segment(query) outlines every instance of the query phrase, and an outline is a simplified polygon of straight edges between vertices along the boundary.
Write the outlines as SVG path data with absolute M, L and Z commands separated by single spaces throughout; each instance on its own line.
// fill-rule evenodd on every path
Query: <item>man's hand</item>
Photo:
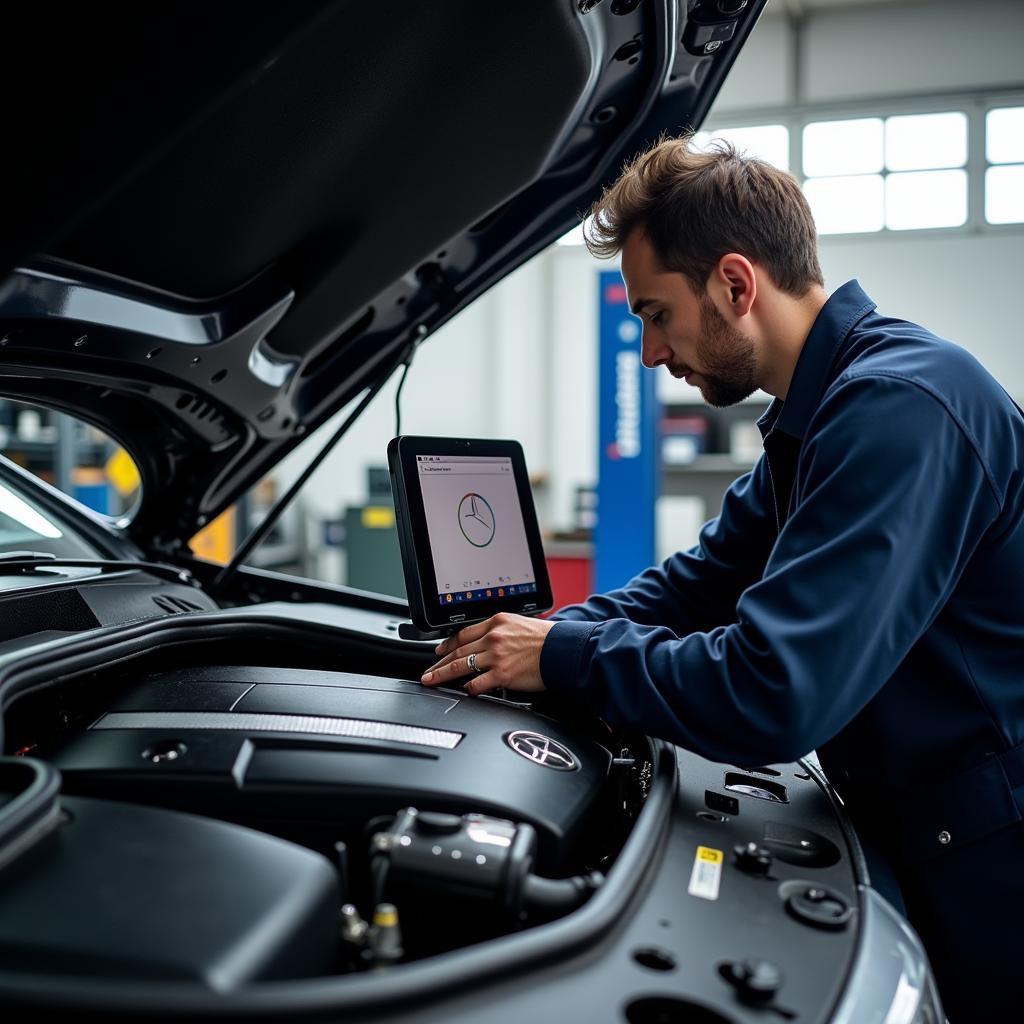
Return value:
M 451 682 L 467 675 L 472 677 L 464 688 L 469 694 L 477 695 L 499 687 L 536 693 L 545 689 L 540 674 L 540 654 L 545 639 L 554 622 L 508 613 L 501 613 L 483 622 L 469 626 L 442 642 L 435 651 L 443 657 L 420 678 L 424 685 L 432 686 Z M 479 674 L 474 675 L 468 661 L 469 655 L 476 655 L 475 662 Z

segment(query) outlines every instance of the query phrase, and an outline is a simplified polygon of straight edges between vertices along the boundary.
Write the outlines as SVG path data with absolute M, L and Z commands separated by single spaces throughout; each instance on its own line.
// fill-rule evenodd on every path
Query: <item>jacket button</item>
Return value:
M 951 835 L 948 831 L 944 830 L 938 834 L 938 840 L 940 844 L 944 845 L 948 845 L 951 841 Z

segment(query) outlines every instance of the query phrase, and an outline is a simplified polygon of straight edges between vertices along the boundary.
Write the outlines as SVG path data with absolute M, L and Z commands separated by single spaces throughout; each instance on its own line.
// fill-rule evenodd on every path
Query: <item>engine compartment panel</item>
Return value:
M 256 981 L 322 975 L 336 966 L 337 875 L 331 864 L 317 853 L 267 835 L 194 815 L 92 799 L 64 797 L 61 802 L 62 824 L 4 871 L 0 895 L 0 959 L 6 971 L 201 983 L 222 994 Z
M 551 719 L 503 701 L 474 699 L 457 690 L 429 690 L 408 680 L 341 672 L 250 666 L 219 666 L 150 674 L 127 686 L 87 728 L 54 751 L 50 760 L 63 774 L 65 791 L 176 807 L 267 828 L 312 818 L 329 825 L 333 833 L 347 835 L 375 816 L 392 815 L 407 804 L 455 814 L 482 812 L 531 824 L 539 835 L 538 865 L 550 871 L 562 866 L 609 774 L 610 751 Z

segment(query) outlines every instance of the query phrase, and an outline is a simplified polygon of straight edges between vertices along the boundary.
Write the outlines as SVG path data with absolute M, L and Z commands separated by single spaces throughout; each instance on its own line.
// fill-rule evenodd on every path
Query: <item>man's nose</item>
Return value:
M 654 334 L 646 325 L 643 330 L 641 342 L 641 359 L 644 366 L 652 369 L 669 362 L 671 358 L 671 351 L 667 345 Z

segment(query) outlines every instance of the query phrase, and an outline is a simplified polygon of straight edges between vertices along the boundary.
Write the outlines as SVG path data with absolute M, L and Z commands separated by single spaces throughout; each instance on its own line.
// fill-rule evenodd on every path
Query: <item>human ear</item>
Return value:
M 756 298 L 757 286 L 756 273 L 750 260 L 738 253 L 729 253 L 722 256 L 711 276 L 717 285 L 719 294 L 734 317 L 739 318 L 749 314 Z

